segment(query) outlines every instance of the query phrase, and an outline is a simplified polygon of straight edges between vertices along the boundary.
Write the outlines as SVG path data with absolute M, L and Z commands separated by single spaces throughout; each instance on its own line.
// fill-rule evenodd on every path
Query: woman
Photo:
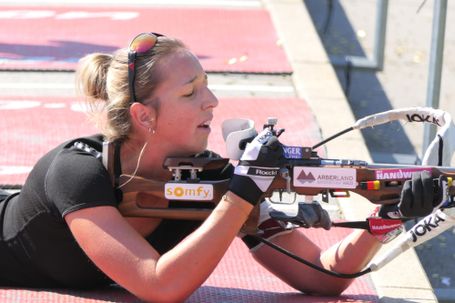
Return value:
M 111 182 L 111 177 L 100 161 L 103 140 L 117 143 L 117 172 L 163 181 L 171 179 L 170 172 L 162 167 L 165 158 L 172 156 L 190 156 L 204 151 L 207 144 L 213 112 L 219 102 L 207 86 L 207 76 L 196 57 L 178 40 L 147 32 L 136 37 L 128 49 L 121 49 L 112 55 L 104 54 L 92 54 L 82 60 L 78 75 L 79 86 L 94 106 L 104 101 L 104 116 L 98 120 L 103 128 L 103 135 L 77 139 L 63 144 L 48 153 L 37 163 L 19 194 L 9 196 L 0 205 L 1 222 L 0 261 L 0 285 L 5 286 L 90 288 L 115 282 L 143 300 L 154 302 L 175 302 L 185 300 L 204 282 L 217 265 L 272 179 L 260 179 L 247 173 L 249 165 L 270 170 L 279 165 L 283 158 L 281 146 L 274 136 L 264 131 L 249 144 L 242 160 L 233 173 L 229 167 L 221 173 L 232 175 L 229 190 L 205 221 L 201 223 L 143 218 L 123 217 L 117 208 L 123 183 Z M 276 243 L 304 258 L 331 270 L 348 273 L 360 270 L 378 250 L 381 245 L 377 238 L 366 232 L 355 232 L 332 248 L 323 252 L 299 231 L 283 229 L 278 233 L 269 236 Z M 353 280 L 338 279 L 312 270 L 267 247 L 258 245 L 246 237 L 245 241 L 251 248 L 256 260 L 293 287 L 307 293 L 324 294 L 340 294 Z M 183 273 L 191 272 L 191 280 Z M 319 210 L 319 218 L 314 224 L 324 216 Z

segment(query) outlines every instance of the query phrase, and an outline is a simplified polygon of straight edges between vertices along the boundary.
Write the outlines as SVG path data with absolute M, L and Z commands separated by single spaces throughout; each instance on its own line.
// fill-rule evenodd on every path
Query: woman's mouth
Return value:
M 208 120 L 204 122 L 199 125 L 198 124 L 198 128 L 206 129 L 210 130 L 210 126 L 211 120 Z

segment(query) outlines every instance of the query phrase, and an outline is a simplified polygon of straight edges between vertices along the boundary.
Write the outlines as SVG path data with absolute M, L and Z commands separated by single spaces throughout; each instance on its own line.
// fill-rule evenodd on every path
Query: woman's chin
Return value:
M 207 142 L 204 144 L 202 144 L 198 146 L 190 146 L 186 148 L 181 148 L 172 153 L 171 153 L 170 157 L 190 157 L 195 155 L 196 154 L 203 152 L 207 149 Z
M 207 148 L 207 144 L 203 144 L 205 145 L 202 145 L 194 149 L 191 154 L 193 155 L 196 154 L 204 152 Z

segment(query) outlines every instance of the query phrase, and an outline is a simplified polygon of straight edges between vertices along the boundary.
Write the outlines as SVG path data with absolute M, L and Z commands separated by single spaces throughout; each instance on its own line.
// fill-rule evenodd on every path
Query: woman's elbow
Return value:
M 185 293 L 173 287 L 172 289 L 160 288 L 150 289 L 150 291 L 141 293 L 142 294 L 135 294 L 138 298 L 146 302 L 155 303 L 170 303 L 183 302 L 188 299 L 191 295 L 191 293 Z
M 342 294 L 349 286 L 352 282 L 352 280 L 344 280 L 344 279 L 340 281 L 335 281 L 328 283 L 322 283 L 317 286 L 314 286 L 310 288 L 300 288 L 299 291 L 308 295 L 317 296 L 321 296 L 336 297 L 342 295 Z
M 145 302 L 156 303 L 170 303 L 183 302 L 189 298 L 189 296 L 176 296 L 175 294 L 171 294 L 167 295 L 162 294 L 156 295 L 158 294 L 151 294 L 153 295 L 137 296 L 137 297 Z
M 340 296 L 346 288 L 340 289 L 330 288 L 332 289 L 326 288 L 324 289 L 322 289 L 315 292 L 304 292 L 307 294 L 315 296 L 320 296 L 335 297 Z

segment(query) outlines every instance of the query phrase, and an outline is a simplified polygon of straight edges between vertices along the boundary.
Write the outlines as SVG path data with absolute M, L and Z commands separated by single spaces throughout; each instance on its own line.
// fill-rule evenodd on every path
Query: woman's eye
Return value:
M 194 92 L 194 90 L 193 90 L 188 94 L 182 95 L 185 97 L 189 97 L 193 96 Z

